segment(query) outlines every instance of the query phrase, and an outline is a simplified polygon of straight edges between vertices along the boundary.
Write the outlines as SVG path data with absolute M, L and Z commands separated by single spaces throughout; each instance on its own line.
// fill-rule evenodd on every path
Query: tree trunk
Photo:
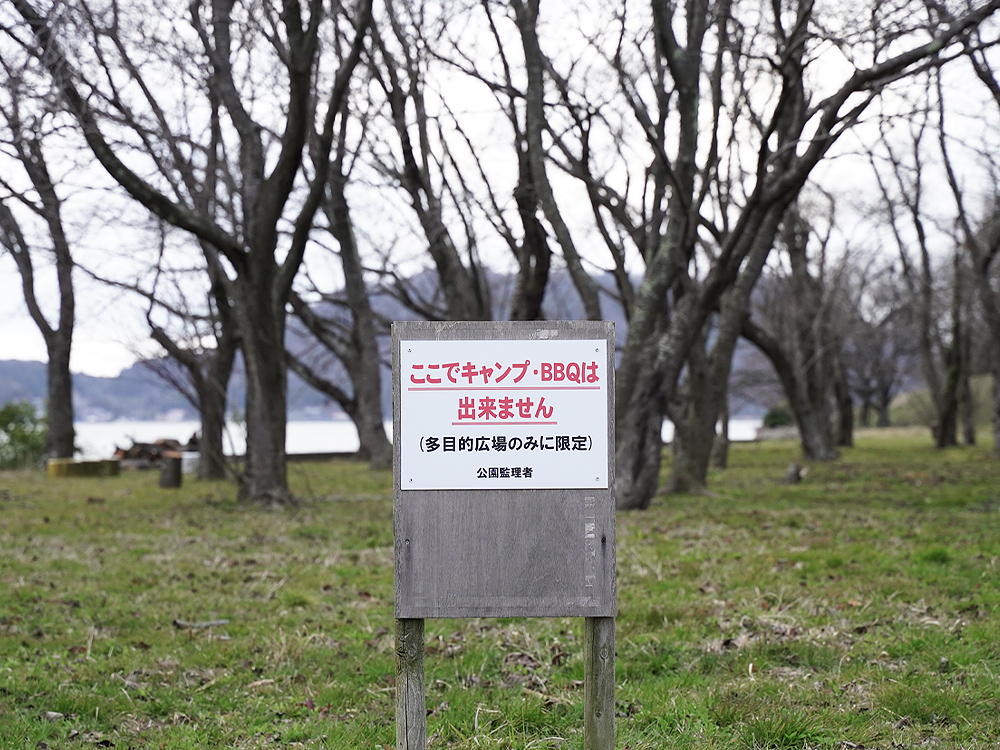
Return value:
M 693 415 L 686 429 L 679 429 L 675 422 L 675 432 L 673 450 L 673 460 L 666 487 L 668 493 L 692 493 L 704 491 L 707 486 L 707 467 L 709 466 L 715 437 L 713 424 L 710 434 L 697 415 Z
M 818 418 L 809 400 L 802 398 L 797 394 L 792 401 L 792 407 L 801 439 L 804 456 L 809 459 L 820 461 L 830 461 L 839 457 L 839 452 L 833 447 L 828 426 L 824 421 Z
M 40 199 L 40 214 L 47 226 L 55 261 L 59 302 L 56 325 L 49 325 L 36 294 L 32 251 L 15 216 L 8 206 L 0 201 L 0 247 L 10 252 L 19 271 L 24 299 L 29 312 L 44 340 L 48 356 L 47 375 L 47 404 L 48 418 L 47 453 L 50 458 L 72 458 L 75 452 L 75 435 L 72 393 L 72 378 L 69 367 L 75 318 L 75 297 L 72 279 L 73 261 L 61 216 L 62 204 L 48 170 L 45 154 L 38 138 L 23 132 L 8 118 L 16 142 L 14 149 Z
M 646 272 L 635 295 L 627 337 L 616 379 L 616 401 L 619 416 L 616 421 L 616 501 L 619 507 L 647 508 L 658 484 L 662 445 L 661 432 L 666 400 L 675 390 L 682 364 L 718 297 L 714 295 L 698 304 L 694 292 L 675 302 L 672 311 L 664 304 L 671 289 L 680 289 L 694 251 L 697 221 L 697 199 L 695 189 L 700 122 L 702 45 L 708 19 L 706 2 L 701 9 L 693 10 L 685 47 L 676 43 L 667 6 L 652 16 L 657 52 L 669 68 L 672 90 L 668 95 L 662 70 L 655 79 L 659 104 L 666 106 L 667 98 L 676 96 L 677 118 L 676 157 L 670 167 L 669 181 L 665 160 L 657 159 L 653 166 L 654 175 L 669 189 L 662 235 L 660 219 L 650 227 L 656 231 L 646 262 Z
M 372 393 L 364 398 L 365 402 L 375 401 L 375 409 L 370 406 L 362 406 L 354 421 L 358 430 L 360 445 L 360 454 L 369 461 L 372 470 L 384 470 L 391 469 L 393 465 L 393 457 L 392 444 L 387 438 L 381 411 L 380 398 L 378 394 Z M 365 391 L 374 391 L 370 383 L 366 383 L 364 387 Z
M 47 402 L 48 422 L 47 451 L 50 458 L 72 458 L 75 452 L 75 438 L 74 415 L 72 396 L 72 376 L 69 369 L 70 349 L 70 341 L 59 335 L 53 335 L 51 341 L 47 341 L 48 356 L 47 373 Z
M 975 246 L 970 244 L 969 248 L 976 252 L 973 261 L 973 268 L 981 302 L 990 334 L 991 344 L 991 367 L 993 380 L 992 397 L 992 421 L 994 441 L 993 454 L 995 458 L 1000 459 L 1000 295 L 990 281 L 996 271 L 994 262 L 1000 253 L 993 244 L 993 252 L 988 252 L 986 247 L 977 251 Z
M 882 428 L 891 427 L 890 407 L 892 398 L 891 395 L 891 389 L 885 386 L 878 395 L 877 410 L 878 417 L 877 420 L 877 426 Z
M 707 337 L 707 331 L 703 331 L 698 342 L 692 347 L 688 362 L 690 403 L 692 407 L 680 458 L 675 458 L 669 490 L 689 492 L 704 489 L 716 439 L 716 424 L 726 408 L 732 360 L 750 304 L 751 295 L 773 245 L 782 217 L 782 206 L 775 206 L 761 223 L 739 278 L 727 293 L 721 297 L 719 313 L 716 317 L 711 349 L 706 359 L 702 349 Z
M 866 398 L 862 403 L 859 415 L 859 423 L 862 428 L 866 428 L 870 426 L 871 419 L 872 403 L 870 398 Z
M 946 354 L 946 377 L 943 391 L 939 396 L 935 423 L 932 428 L 936 447 L 941 448 L 956 446 L 958 442 L 957 437 L 958 415 L 958 389 L 960 377 L 959 364 L 955 361 L 953 353 Z
M 992 369 L 993 385 L 992 392 L 993 402 L 992 415 L 993 435 L 994 439 L 993 454 L 995 458 L 1000 459 L 1000 344 L 995 338 L 993 344 Z
M 285 450 L 286 422 L 285 372 L 279 373 L 273 362 L 281 357 L 271 357 L 269 361 L 258 362 L 253 366 L 248 366 L 247 391 L 247 443 L 246 464 L 240 491 L 240 498 L 280 503 L 288 499 L 286 454 Z
M 959 392 L 960 415 L 962 427 L 963 443 L 969 446 L 976 445 L 975 406 L 969 373 L 967 366 L 961 377 Z
M 198 478 L 202 480 L 215 480 L 228 478 L 228 464 L 225 456 L 224 445 L 226 406 L 227 402 L 224 396 L 220 398 L 214 395 L 207 395 L 202 397 L 202 406 L 200 412 L 200 424 Z M 210 394 L 215 388 L 209 387 Z
M 679 391 L 680 408 L 667 408 L 675 428 L 672 448 L 673 459 L 666 487 L 668 493 L 689 493 L 703 491 L 707 486 L 707 475 L 713 443 L 715 438 L 715 423 L 719 408 L 714 397 L 715 384 L 711 383 L 708 368 L 708 358 L 704 350 L 706 336 L 703 332 L 698 341 L 691 349 L 687 362 L 687 381 Z
M 647 350 L 647 356 L 641 361 L 632 396 L 628 403 L 621 404 L 616 423 L 616 505 L 619 510 L 648 509 L 659 483 L 659 473 L 662 459 L 663 395 L 663 377 L 655 368 L 655 353 Z
M 944 362 L 945 368 L 945 381 L 937 402 L 936 424 L 934 426 L 935 447 L 942 448 L 958 445 L 957 433 L 959 414 L 959 388 L 962 376 L 963 366 L 961 354 L 961 327 L 957 321 L 953 326 L 953 340 L 945 352 Z
M 284 315 L 275 315 L 268 297 L 262 294 L 253 295 L 240 285 L 241 298 L 237 303 L 242 321 L 242 345 L 246 374 L 246 400 L 247 442 L 246 461 L 239 494 L 242 499 L 252 499 L 267 503 L 281 503 L 288 499 L 286 454 L 285 449 L 287 410 L 287 371 L 284 356 Z
M 798 423 L 806 456 L 818 460 L 836 457 L 836 436 L 833 431 L 834 423 L 830 400 L 832 380 L 831 345 L 826 318 L 828 311 L 824 303 L 825 292 L 822 282 L 810 274 L 806 250 L 810 229 L 794 210 L 783 227 L 784 242 L 791 268 L 791 285 L 790 339 L 788 363 L 791 369 L 787 376 L 781 376 L 783 384 L 790 375 L 792 392 L 787 394 Z
M 726 469 L 728 465 L 728 454 L 730 445 L 729 432 L 729 428 L 730 414 L 727 399 L 723 406 L 722 412 L 720 416 L 721 431 L 717 436 L 713 446 L 711 460 L 714 468 L 722 470 Z
M 546 165 L 547 151 L 542 135 L 548 126 L 544 103 L 545 87 L 545 60 L 540 48 L 536 26 L 540 0 L 516 0 L 512 3 L 524 53 L 526 84 L 524 100 L 525 118 L 526 154 L 535 195 L 561 249 L 567 270 L 580 297 L 587 320 L 602 320 L 598 286 L 586 270 L 557 204 L 547 173 Z
M 534 185 L 526 144 L 517 143 L 519 180 L 514 192 L 514 197 L 523 230 L 523 240 L 517 249 L 518 263 L 518 272 L 511 304 L 510 320 L 536 320 L 542 316 L 542 305 L 548 282 L 551 260 L 551 251 L 548 245 L 545 230 L 537 215 L 539 207 L 538 195 Z
M 228 478 L 231 473 L 224 449 L 224 440 L 228 402 L 227 391 L 235 357 L 235 344 L 227 342 L 223 337 L 217 337 L 217 349 L 210 355 L 212 359 L 207 368 L 207 374 L 198 390 L 199 396 L 200 431 L 199 448 L 198 478 L 204 480 L 216 480 Z
M 834 392 L 837 410 L 836 443 L 838 447 L 853 447 L 854 415 L 853 404 L 840 353 L 840 342 L 831 340 L 830 346 L 836 346 L 835 350 L 831 352 L 831 359 L 835 360 L 834 377 Z
M 954 447 L 958 444 L 957 435 L 958 413 L 957 398 L 945 398 L 943 408 L 937 415 L 937 421 L 932 427 L 936 448 Z

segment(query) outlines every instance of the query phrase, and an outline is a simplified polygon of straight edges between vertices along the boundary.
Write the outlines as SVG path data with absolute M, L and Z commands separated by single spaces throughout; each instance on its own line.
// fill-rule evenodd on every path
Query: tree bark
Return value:
M 730 415 L 728 401 L 724 405 L 720 417 L 721 431 L 717 436 L 713 446 L 711 459 L 713 468 L 723 470 L 728 467 L 728 457 L 730 445 L 729 432 L 729 427 Z
M 516 205 L 523 229 L 523 238 L 517 250 L 518 272 L 511 305 L 510 320 L 535 320 L 541 318 L 543 301 L 548 281 L 551 262 L 551 254 L 544 227 L 537 217 L 538 197 L 534 184 L 525 141 L 523 146 L 518 144 L 519 179 L 514 195 Z
M 247 289 L 244 284 L 235 299 L 237 312 L 242 322 L 242 348 L 245 363 L 247 394 L 246 404 L 247 444 L 246 461 L 239 491 L 240 499 L 251 499 L 267 503 L 281 503 L 288 500 L 286 441 L 287 399 L 287 372 L 284 357 L 278 354 L 284 351 L 285 317 L 282 303 L 282 314 L 276 314 L 274 308 L 277 303 L 268 283 Z
M 232 354 L 226 376 L 221 374 L 223 367 L 213 367 L 218 373 L 212 372 L 201 394 L 200 422 L 201 428 L 198 446 L 199 456 L 197 476 L 202 480 L 219 480 L 228 478 L 230 474 L 229 465 L 225 455 L 224 440 L 226 426 L 227 398 L 226 391 L 232 366 Z
M 993 256 L 985 256 L 976 259 L 975 269 L 977 273 L 977 280 L 991 336 L 991 347 L 992 401 L 993 456 L 1000 460 L 1000 296 L 989 283 L 989 269 Z
M 716 383 L 712 382 L 709 370 L 709 357 L 704 350 L 706 334 L 702 331 L 701 340 L 692 347 L 687 360 L 686 381 L 678 390 L 679 408 L 673 408 L 668 403 L 668 414 L 674 423 L 673 458 L 666 486 L 667 493 L 690 493 L 703 491 L 707 485 L 707 472 L 715 436 L 715 422 L 719 408 L 716 397 Z
M 877 406 L 878 415 L 877 426 L 881 428 L 886 428 L 891 426 L 890 406 L 892 399 L 890 388 L 886 387 L 879 394 Z
M 958 442 L 959 408 L 959 392 L 966 368 L 963 355 L 964 347 L 963 339 L 966 334 L 963 317 L 961 275 L 959 267 L 959 256 L 956 250 L 954 258 L 954 277 L 952 283 L 952 313 L 951 342 L 943 348 L 944 379 L 935 402 L 937 408 L 935 430 L 936 447 L 941 448 L 956 446 Z M 927 366 L 933 368 L 934 364 L 930 362 Z M 931 271 L 927 265 L 927 275 Z M 925 284 L 930 284 L 929 277 Z
M 831 336 L 830 346 L 834 347 L 830 353 L 834 364 L 834 379 L 833 383 L 837 417 L 836 446 L 841 447 L 853 447 L 854 419 L 854 408 L 840 350 L 841 346 L 838 337 Z
M 662 458 L 662 431 L 664 410 L 663 381 L 662 371 L 656 367 L 655 351 L 649 346 L 645 358 L 634 367 L 638 372 L 629 402 L 618 405 L 616 423 L 616 506 L 622 510 L 644 509 L 648 508 L 659 484 L 659 474 Z
M 862 428 L 866 428 L 870 426 L 871 421 L 872 403 L 870 398 L 866 398 L 862 403 L 859 415 L 859 423 Z
M 787 203 L 783 201 L 775 204 L 767 213 L 758 230 L 739 277 L 721 299 L 710 352 L 707 359 L 703 381 L 699 387 L 699 395 L 693 403 L 699 412 L 692 418 L 691 447 L 682 468 L 688 474 L 687 483 L 690 489 L 706 486 L 709 466 L 716 434 L 716 425 L 725 408 L 734 353 L 750 308 L 751 296 L 774 244 Z
M 972 446 L 976 444 L 975 406 L 970 376 L 967 366 L 962 375 L 959 390 L 960 417 L 962 428 L 962 438 L 965 445 Z M 967 354 L 965 360 L 968 364 Z
M 670 186 L 661 237 L 659 220 L 652 227 L 657 233 L 649 244 L 650 256 L 646 258 L 646 272 L 636 292 L 629 327 L 616 379 L 616 461 L 616 503 L 623 508 L 647 508 L 658 484 L 662 444 L 661 433 L 667 399 L 673 395 L 683 362 L 710 312 L 705 299 L 699 307 L 693 289 L 679 302 L 676 293 L 684 288 L 683 282 L 694 251 L 695 227 L 698 219 L 695 183 L 700 125 L 699 114 L 702 49 L 708 21 L 708 3 L 689 6 L 690 20 L 684 46 L 674 37 L 670 6 L 661 6 L 653 16 L 657 55 L 665 62 L 675 91 L 678 125 L 676 156 L 670 164 L 666 153 L 659 153 L 652 170 L 657 180 Z M 666 106 L 666 70 L 658 68 L 655 80 L 659 105 Z M 670 289 L 674 294 L 674 310 L 668 309 L 666 301 Z M 645 126 L 656 133 L 651 120 Z
M 75 452 L 75 435 L 73 401 L 72 393 L 73 385 L 69 364 L 71 343 L 63 340 L 63 335 L 57 335 L 52 338 L 61 339 L 50 343 L 46 340 L 48 356 L 47 371 L 47 400 L 48 422 L 47 452 L 51 458 L 71 458 Z

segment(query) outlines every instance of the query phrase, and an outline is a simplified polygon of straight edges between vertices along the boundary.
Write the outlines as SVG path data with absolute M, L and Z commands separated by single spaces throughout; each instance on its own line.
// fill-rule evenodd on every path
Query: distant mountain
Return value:
M 78 421 L 103 421 L 119 419 L 142 420 L 193 420 L 198 418 L 197 412 L 183 396 L 145 364 L 139 362 L 113 378 L 73 374 L 75 416 Z M 46 389 L 46 367 L 44 363 L 0 359 L 0 405 L 12 401 L 28 401 L 40 410 L 44 408 Z M 328 419 L 342 412 L 338 406 L 306 385 L 291 373 L 289 379 L 289 419 Z M 243 409 L 245 386 L 242 371 L 235 372 L 230 387 L 231 409 Z

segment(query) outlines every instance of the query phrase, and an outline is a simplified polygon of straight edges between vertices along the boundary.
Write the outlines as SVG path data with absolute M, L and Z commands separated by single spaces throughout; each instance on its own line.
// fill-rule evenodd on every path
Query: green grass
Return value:
M 729 470 L 713 473 L 708 494 L 658 497 L 649 511 L 618 515 L 617 732 L 619 748 L 849 748 L 984 748 L 1000 746 L 1000 469 L 985 446 L 934 451 L 923 434 L 864 432 L 838 462 L 812 465 L 802 484 L 782 484 L 788 462 L 801 459 L 795 443 L 734 445 Z M 186 480 L 181 490 L 160 490 L 153 473 L 130 473 L 117 478 L 50 480 L 38 473 L 0 473 L 0 748 L 387 748 L 395 746 L 391 473 L 373 474 L 357 463 L 293 465 L 293 487 L 303 502 L 284 511 L 240 505 L 231 485 Z M 582 621 L 574 619 L 432 620 L 426 623 L 426 672 L 429 748 L 582 748 Z M 229 620 L 225 625 L 192 630 L 175 627 L 175 621 Z

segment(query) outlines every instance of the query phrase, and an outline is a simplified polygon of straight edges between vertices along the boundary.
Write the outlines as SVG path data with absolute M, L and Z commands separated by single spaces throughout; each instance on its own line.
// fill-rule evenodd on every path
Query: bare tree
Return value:
M 660 462 L 660 424 L 706 325 L 741 279 L 750 285 L 761 272 L 787 207 L 793 203 L 814 168 L 843 134 L 853 127 L 884 88 L 930 65 L 942 65 L 960 54 L 956 44 L 1000 7 L 992 2 L 978 6 L 954 22 L 938 26 L 932 38 L 899 22 L 924 6 L 882 10 L 874 5 L 868 23 L 851 28 L 850 44 L 842 47 L 852 71 L 833 86 L 826 76 L 823 93 L 806 89 L 830 32 L 822 9 L 810 2 L 753 6 L 700 3 L 654 3 L 646 25 L 645 9 L 630 3 L 614 11 L 603 36 L 592 43 L 616 74 L 625 112 L 587 101 L 586 86 L 563 74 L 576 98 L 562 97 L 568 126 L 550 133 L 569 172 L 594 188 L 595 212 L 623 229 L 619 235 L 634 243 L 642 273 L 630 310 L 629 331 L 617 376 L 618 508 L 646 507 L 657 486 Z M 618 189 L 583 156 L 596 140 L 596 125 L 612 121 L 623 125 L 608 132 L 641 132 L 651 155 L 645 173 Z M 735 320 L 745 315 L 733 293 L 730 308 Z
M 899 274 L 899 264 L 891 261 L 880 268 L 866 268 L 856 274 L 850 286 L 848 300 L 850 307 L 844 346 L 844 361 L 850 387 L 860 405 L 859 422 L 862 427 L 870 426 L 872 411 L 876 413 L 876 424 L 880 427 L 890 427 L 889 404 L 903 386 L 904 375 L 912 364 L 916 354 L 908 296 L 904 292 L 905 284 Z
M 9 46 L 0 58 L 3 79 L 0 83 L 0 147 L 3 151 L 5 167 L 0 174 L 0 246 L 11 254 L 21 277 L 21 284 L 27 309 L 44 340 L 47 353 L 47 455 L 54 458 L 71 458 L 75 451 L 73 388 L 70 362 L 76 309 L 71 242 L 64 217 L 64 199 L 50 165 L 53 160 L 50 141 L 58 136 L 60 115 L 31 90 L 27 79 L 37 74 L 20 54 L 12 54 Z M 43 256 L 50 256 L 55 270 L 57 294 L 57 307 L 51 323 L 43 308 L 46 301 L 36 278 L 37 261 Z M 26 222 L 40 227 L 37 234 L 26 229 Z
M 342 102 L 360 57 L 371 14 L 370 0 L 328 10 L 320 0 L 288 0 L 279 12 L 267 5 L 218 0 L 146 8 L 138 4 L 76 2 L 44 8 L 25 0 L 12 2 L 27 28 L 12 30 L 49 71 L 55 92 L 76 121 L 98 161 L 131 196 L 163 220 L 196 236 L 208 261 L 227 270 L 222 280 L 239 325 L 247 375 L 248 452 L 242 495 L 281 501 L 287 494 L 285 440 L 287 373 L 283 353 L 286 305 L 309 240 L 315 213 L 327 184 L 328 158 L 314 158 L 315 173 L 303 157 L 310 139 L 329 155 Z M 149 38 L 139 17 L 149 11 L 184 29 L 168 39 Z M 268 79 L 267 93 L 257 85 L 261 75 Z
M 820 233 L 795 206 L 786 214 L 779 242 L 781 253 L 775 266 L 758 287 L 751 316 L 744 323 L 743 334 L 767 356 L 782 383 L 800 435 L 804 455 L 811 460 L 831 460 L 838 455 L 837 447 L 850 444 L 853 414 L 847 388 L 841 353 L 843 330 L 839 324 L 844 318 L 841 302 L 845 293 L 840 279 L 844 261 L 833 263 L 827 256 L 833 219 L 832 212 L 827 218 L 826 231 Z
M 933 77 L 928 75 L 923 95 L 925 103 L 910 121 L 906 141 L 897 133 L 894 139 L 889 127 L 883 124 L 881 140 L 882 154 L 871 153 L 870 158 L 883 200 L 886 219 L 899 253 L 903 279 L 914 307 L 917 339 L 924 380 L 933 406 L 932 433 L 938 448 L 957 444 L 961 384 L 969 377 L 965 359 L 967 330 L 965 325 L 967 289 L 963 285 L 960 250 L 952 237 L 948 237 L 951 258 L 946 263 L 936 258 L 932 248 L 934 224 L 937 218 L 928 204 L 935 201 L 927 196 L 927 185 L 933 181 L 928 162 L 937 158 L 937 154 L 927 154 L 936 129 L 940 132 L 941 119 L 935 120 Z
M 292 312 L 322 352 L 317 356 L 302 348 L 300 343 L 286 349 L 287 363 L 305 382 L 336 401 L 355 424 L 359 438 L 359 456 L 368 460 L 373 469 L 387 469 L 392 467 L 392 448 L 385 431 L 381 400 L 382 360 L 379 337 L 387 334 L 374 310 L 347 193 L 352 170 L 357 163 L 363 137 L 353 147 L 347 133 L 347 109 L 355 108 L 354 120 L 364 126 L 361 132 L 367 135 L 369 116 L 360 103 L 345 98 L 341 105 L 344 109 L 340 119 L 340 130 L 329 170 L 328 183 L 321 205 L 324 228 L 336 241 L 339 266 L 343 276 L 342 290 L 324 292 L 306 276 L 306 285 L 301 292 L 293 292 L 290 299 Z M 325 360 L 332 356 L 334 362 L 332 367 Z
M 601 320 L 601 309 L 597 285 L 585 269 L 569 228 L 557 204 L 547 172 L 546 150 L 543 141 L 543 134 L 548 128 L 548 120 L 544 105 L 546 67 L 548 63 L 542 52 L 537 31 L 539 0 L 512 0 L 523 51 L 526 76 L 525 107 L 525 135 L 526 157 L 531 180 L 541 211 L 554 233 L 570 275 L 581 298 L 585 316 L 591 320 Z
M 955 201 L 956 217 L 961 246 L 965 249 L 969 271 L 977 290 L 990 336 L 990 361 L 993 383 L 993 401 L 992 416 L 995 457 L 1000 458 L 1000 259 L 1000 209 L 998 205 L 998 165 L 992 153 L 985 153 L 979 148 L 974 148 L 975 162 L 986 165 L 992 185 L 991 194 L 985 196 L 985 209 L 980 217 L 974 217 L 967 191 L 960 180 L 950 144 L 958 140 L 949 134 L 945 124 L 948 107 L 944 87 L 938 77 L 936 90 L 939 122 L 938 140 L 948 183 Z M 989 46 L 980 33 L 975 33 L 964 43 L 970 65 L 994 107 L 993 116 L 1000 114 L 1000 83 L 986 53 Z M 965 396 L 966 405 L 972 401 L 969 395 Z M 966 425 L 973 423 L 971 418 L 966 418 Z M 966 427 L 966 442 L 970 438 Z
M 425 275 L 386 271 L 390 291 L 416 315 L 430 319 L 460 317 L 535 319 L 559 313 L 563 304 L 576 315 L 599 315 L 598 285 L 588 272 L 550 174 L 548 133 L 543 92 L 552 85 L 552 72 L 540 47 L 543 38 L 536 27 L 537 9 L 532 4 L 390 3 L 378 26 L 371 72 L 385 98 L 391 126 L 376 128 L 371 160 L 377 172 L 403 191 L 421 237 L 407 240 L 424 244 L 438 280 L 430 289 Z M 506 248 L 514 262 L 510 284 L 499 250 Z M 566 273 L 572 284 L 549 284 L 553 268 Z M 563 287 L 578 299 L 556 299 Z M 487 126 L 480 107 L 490 107 Z
M 440 29 L 427 22 L 428 8 L 422 3 L 387 2 L 384 14 L 372 28 L 373 50 L 368 71 L 385 98 L 395 149 L 376 152 L 376 168 L 404 191 L 415 214 L 429 255 L 438 273 L 439 285 L 435 291 L 443 296 L 443 305 L 418 303 L 420 292 L 412 293 L 406 289 L 406 277 L 393 274 L 399 297 L 424 317 L 460 320 L 485 320 L 491 317 L 489 291 L 471 220 L 465 212 L 461 198 L 463 180 L 450 150 L 449 141 L 433 111 L 429 109 L 426 71 L 429 50 L 437 46 Z M 448 220 L 448 211 L 459 214 L 457 225 Z M 464 233 L 456 236 L 455 226 Z

